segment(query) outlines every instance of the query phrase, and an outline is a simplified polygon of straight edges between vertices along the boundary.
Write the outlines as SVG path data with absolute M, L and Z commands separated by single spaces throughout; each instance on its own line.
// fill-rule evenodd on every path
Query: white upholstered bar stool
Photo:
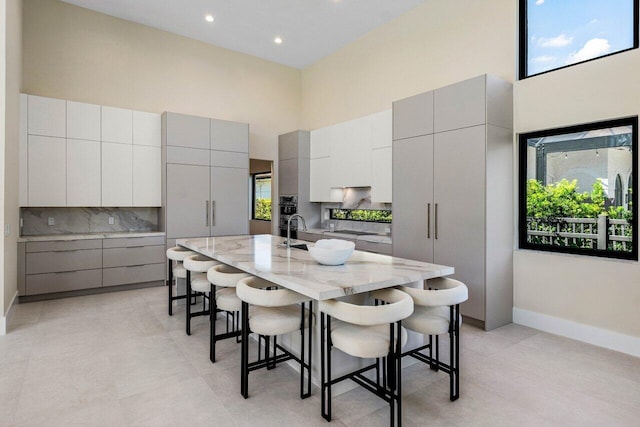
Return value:
M 321 413 L 326 420 L 331 421 L 331 386 L 348 378 L 380 397 L 390 405 L 390 425 L 401 425 L 401 347 L 407 342 L 407 334 L 401 324 L 413 311 L 413 301 L 409 295 L 396 289 L 385 289 L 371 292 L 370 296 L 382 305 L 361 305 L 335 300 L 319 301 L 319 307 L 321 314 Z M 337 378 L 332 379 L 331 352 L 334 347 L 354 357 L 369 359 L 375 359 L 375 363 Z M 374 369 L 376 373 L 375 382 L 362 374 Z M 380 373 L 382 361 L 382 379 Z
M 200 254 L 195 254 L 185 258 L 183 264 L 186 271 L 186 291 L 187 302 L 191 301 L 192 296 L 203 295 L 203 308 L 201 311 L 192 313 L 191 308 L 191 304 L 187 303 L 186 308 L 186 331 L 187 335 L 191 335 L 191 318 L 210 314 L 210 310 L 205 305 L 206 299 L 210 299 L 210 295 L 211 287 L 206 275 L 207 271 L 212 267 L 221 263 Z
M 166 255 L 169 261 L 168 262 L 168 314 L 172 316 L 173 301 L 187 298 L 186 295 L 173 295 L 173 285 L 175 280 L 176 288 L 176 294 L 177 292 L 177 279 L 186 279 L 186 271 L 183 265 L 184 259 L 188 256 L 194 255 L 196 253 L 181 246 L 176 246 L 168 249 L 167 248 Z
M 238 281 L 236 288 L 237 295 L 242 300 L 241 379 L 241 393 L 244 398 L 248 398 L 248 380 L 249 372 L 261 368 L 273 369 L 279 363 L 289 360 L 294 360 L 300 364 L 300 399 L 308 398 L 311 394 L 311 361 L 312 343 L 311 328 L 313 324 L 313 301 L 308 297 L 281 287 L 274 283 L 258 277 L 253 276 Z M 277 336 L 294 332 L 299 330 L 301 335 L 300 358 L 277 343 Z M 258 360 L 250 363 L 249 358 L 249 336 L 251 332 L 258 334 L 258 344 L 263 337 L 265 341 L 265 354 L 262 360 L 260 345 L 258 347 Z M 273 336 L 273 355 L 270 354 L 270 340 Z M 305 334 L 307 327 L 309 332 Z M 305 382 L 305 370 L 307 377 Z
M 407 351 L 403 356 L 408 355 L 429 365 L 435 371 L 442 370 L 450 375 L 450 401 L 456 401 L 459 396 L 459 342 L 460 326 L 462 319 L 459 309 L 459 305 L 468 299 L 468 290 L 466 285 L 458 280 L 443 277 L 426 280 L 424 286 L 428 289 L 423 289 L 406 286 L 398 287 L 403 291 L 409 294 L 413 299 L 415 306 L 414 313 L 403 323 L 408 329 L 429 336 L 429 343 L 415 349 Z M 438 335 L 449 334 L 449 363 L 445 364 L 439 360 L 439 346 Z M 429 355 L 420 352 L 428 348 Z
M 236 293 L 236 286 L 239 280 L 252 276 L 251 275 L 231 266 L 225 264 L 221 264 L 210 268 L 207 273 L 207 278 L 211 285 L 210 294 L 213 296 L 210 301 L 211 306 L 210 315 L 210 361 L 215 364 L 216 342 L 225 339 L 234 337 L 239 338 L 240 334 L 240 314 L 242 302 L 238 297 Z M 220 310 L 226 314 L 226 332 L 221 334 L 216 334 L 216 324 L 217 314 Z M 229 328 L 229 319 L 231 319 L 231 331 Z

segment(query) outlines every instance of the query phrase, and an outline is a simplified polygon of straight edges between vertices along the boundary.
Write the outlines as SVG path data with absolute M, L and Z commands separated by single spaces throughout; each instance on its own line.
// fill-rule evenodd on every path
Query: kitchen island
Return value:
M 272 235 L 243 235 L 202 238 L 178 239 L 177 244 L 223 263 L 272 282 L 316 300 L 336 298 L 453 274 L 455 268 L 384 255 L 359 251 L 355 251 L 343 266 L 327 266 L 318 264 L 305 249 L 287 248 L 284 244 L 285 238 Z M 294 241 L 294 243 L 306 243 L 313 246 L 312 242 Z

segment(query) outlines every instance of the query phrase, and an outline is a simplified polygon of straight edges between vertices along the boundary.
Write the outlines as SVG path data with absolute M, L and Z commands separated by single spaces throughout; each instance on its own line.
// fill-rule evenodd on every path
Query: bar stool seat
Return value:
M 212 267 L 220 264 L 219 262 L 200 254 L 194 254 L 184 258 L 183 265 L 186 270 L 187 275 L 186 279 L 187 285 L 187 301 L 190 302 L 192 297 L 193 293 L 200 294 L 204 297 L 203 304 L 203 310 L 198 312 L 192 313 L 190 303 L 186 304 L 186 331 L 187 335 L 191 335 L 191 318 L 204 315 L 210 315 L 211 309 L 210 297 L 211 287 L 207 279 L 206 273 Z M 210 301 L 208 309 L 205 304 L 207 299 Z
M 300 364 L 300 396 L 303 400 L 311 395 L 311 361 L 312 347 L 311 326 L 313 322 L 313 301 L 309 298 L 296 292 L 283 288 L 276 284 L 261 278 L 252 276 L 238 281 L 236 288 L 237 294 L 242 301 L 242 351 L 241 374 L 241 393 L 244 398 L 248 398 L 248 380 L 249 372 L 261 368 L 273 369 L 279 363 L 289 360 L 294 360 Z M 301 338 L 299 357 L 283 347 L 277 344 L 277 335 L 287 334 L 299 330 Z M 250 331 L 258 334 L 258 360 L 250 363 L 248 343 Z M 261 359 L 260 339 L 265 341 L 264 359 Z M 273 337 L 273 350 L 271 355 L 270 345 Z M 309 333 L 305 334 L 306 327 L 309 327 Z M 307 376 L 305 389 L 305 371 Z
M 407 328 L 416 332 L 429 336 L 429 343 L 406 352 L 401 356 L 410 356 L 429 365 L 431 369 L 436 371 L 441 370 L 450 376 L 450 400 L 455 402 L 459 397 L 459 337 L 462 318 L 460 314 L 459 305 L 468 299 L 468 290 L 465 284 L 455 279 L 442 277 L 421 282 L 419 287 L 403 286 L 398 288 L 411 296 L 416 306 L 414 312 L 404 323 Z M 449 334 L 449 364 L 439 361 L 439 336 L 443 334 Z M 429 349 L 428 355 L 420 351 Z
M 240 313 L 242 305 L 242 301 L 237 297 L 235 288 L 238 281 L 251 276 L 251 275 L 233 267 L 225 264 L 220 264 L 210 268 L 207 272 L 207 277 L 213 297 L 211 303 L 212 309 L 210 315 L 210 361 L 215 364 L 216 356 L 216 342 L 228 338 L 236 338 L 236 342 L 239 342 L 240 332 Z M 226 315 L 226 333 L 219 333 L 216 330 L 217 318 L 217 313 L 223 311 Z M 231 331 L 229 328 L 229 320 L 231 320 Z
M 168 278 L 167 282 L 168 286 L 168 313 L 171 317 L 173 306 L 173 301 L 187 298 L 186 295 L 181 295 L 173 296 L 173 286 L 174 280 L 177 286 L 177 279 L 186 279 L 186 271 L 182 263 L 185 258 L 196 253 L 184 247 L 176 246 L 168 249 L 167 248 L 166 255 L 169 261 L 168 264 Z
M 389 352 L 390 345 L 389 326 L 385 324 L 383 325 L 363 326 L 350 324 L 345 322 L 337 321 L 332 322 L 331 339 L 333 345 L 342 351 L 352 356 L 362 358 L 375 358 L 386 357 Z M 406 344 L 408 337 L 407 330 L 403 327 L 401 330 L 401 347 Z

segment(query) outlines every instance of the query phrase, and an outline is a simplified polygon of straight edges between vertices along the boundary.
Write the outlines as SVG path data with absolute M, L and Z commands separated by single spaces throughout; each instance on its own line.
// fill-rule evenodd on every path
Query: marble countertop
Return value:
M 340 230 L 334 231 L 323 229 L 314 229 L 310 228 L 305 232 L 313 234 L 320 234 L 327 238 L 344 238 L 352 240 L 359 240 L 377 243 L 388 244 L 392 244 L 392 238 L 387 235 L 379 235 L 375 234 L 365 235 L 356 235 L 345 233 L 340 233 Z
M 346 263 L 340 266 L 326 266 L 318 264 L 306 250 L 284 247 L 285 238 L 271 235 L 248 236 L 244 235 L 206 238 L 178 239 L 177 244 L 219 261 L 268 280 L 317 300 L 328 299 L 365 292 L 437 277 L 453 274 L 455 268 L 361 251 L 355 251 Z
M 18 238 L 17 242 L 31 242 L 54 241 L 69 241 L 76 240 L 99 239 L 122 238 L 147 237 L 165 236 L 166 232 L 103 232 L 99 233 L 75 234 L 40 235 L 36 236 L 22 236 Z

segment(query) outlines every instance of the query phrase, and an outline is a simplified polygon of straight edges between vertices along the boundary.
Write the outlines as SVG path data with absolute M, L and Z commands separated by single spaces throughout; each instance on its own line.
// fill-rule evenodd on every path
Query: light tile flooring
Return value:
M 140 425 L 145 426 L 383 426 L 388 425 L 388 406 L 367 392 L 357 388 L 334 399 L 334 419 L 330 425 L 320 417 L 319 391 L 315 388 L 312 398 L 299 401 L 297 374 L 285 365 L 271 371 L 257 371 L 250 375 L 250 398 L 245 401 L 239 394 L 239 346 L 229 339 L 219 346 L 218 363 L 212 365 L 208 359 L 208 329 L 204 317 L 194 320 L 192 337 L 185 336 L 183 307 L 176 308 L 171 319 L 166 313 L 166 287 L 22 304 L 15 306 L 9 335 L 0 336 L 0 426 Z M 404 426 L 440 425 L 453 426 L 640 426 L 640 359 L 515 325 L 510 325 L 487 333 L 465 325 L 462 329 L 462 362 L 461 397 L 456 403 L 448 401 L 448 377 L 418 363 L 403 370 Z

